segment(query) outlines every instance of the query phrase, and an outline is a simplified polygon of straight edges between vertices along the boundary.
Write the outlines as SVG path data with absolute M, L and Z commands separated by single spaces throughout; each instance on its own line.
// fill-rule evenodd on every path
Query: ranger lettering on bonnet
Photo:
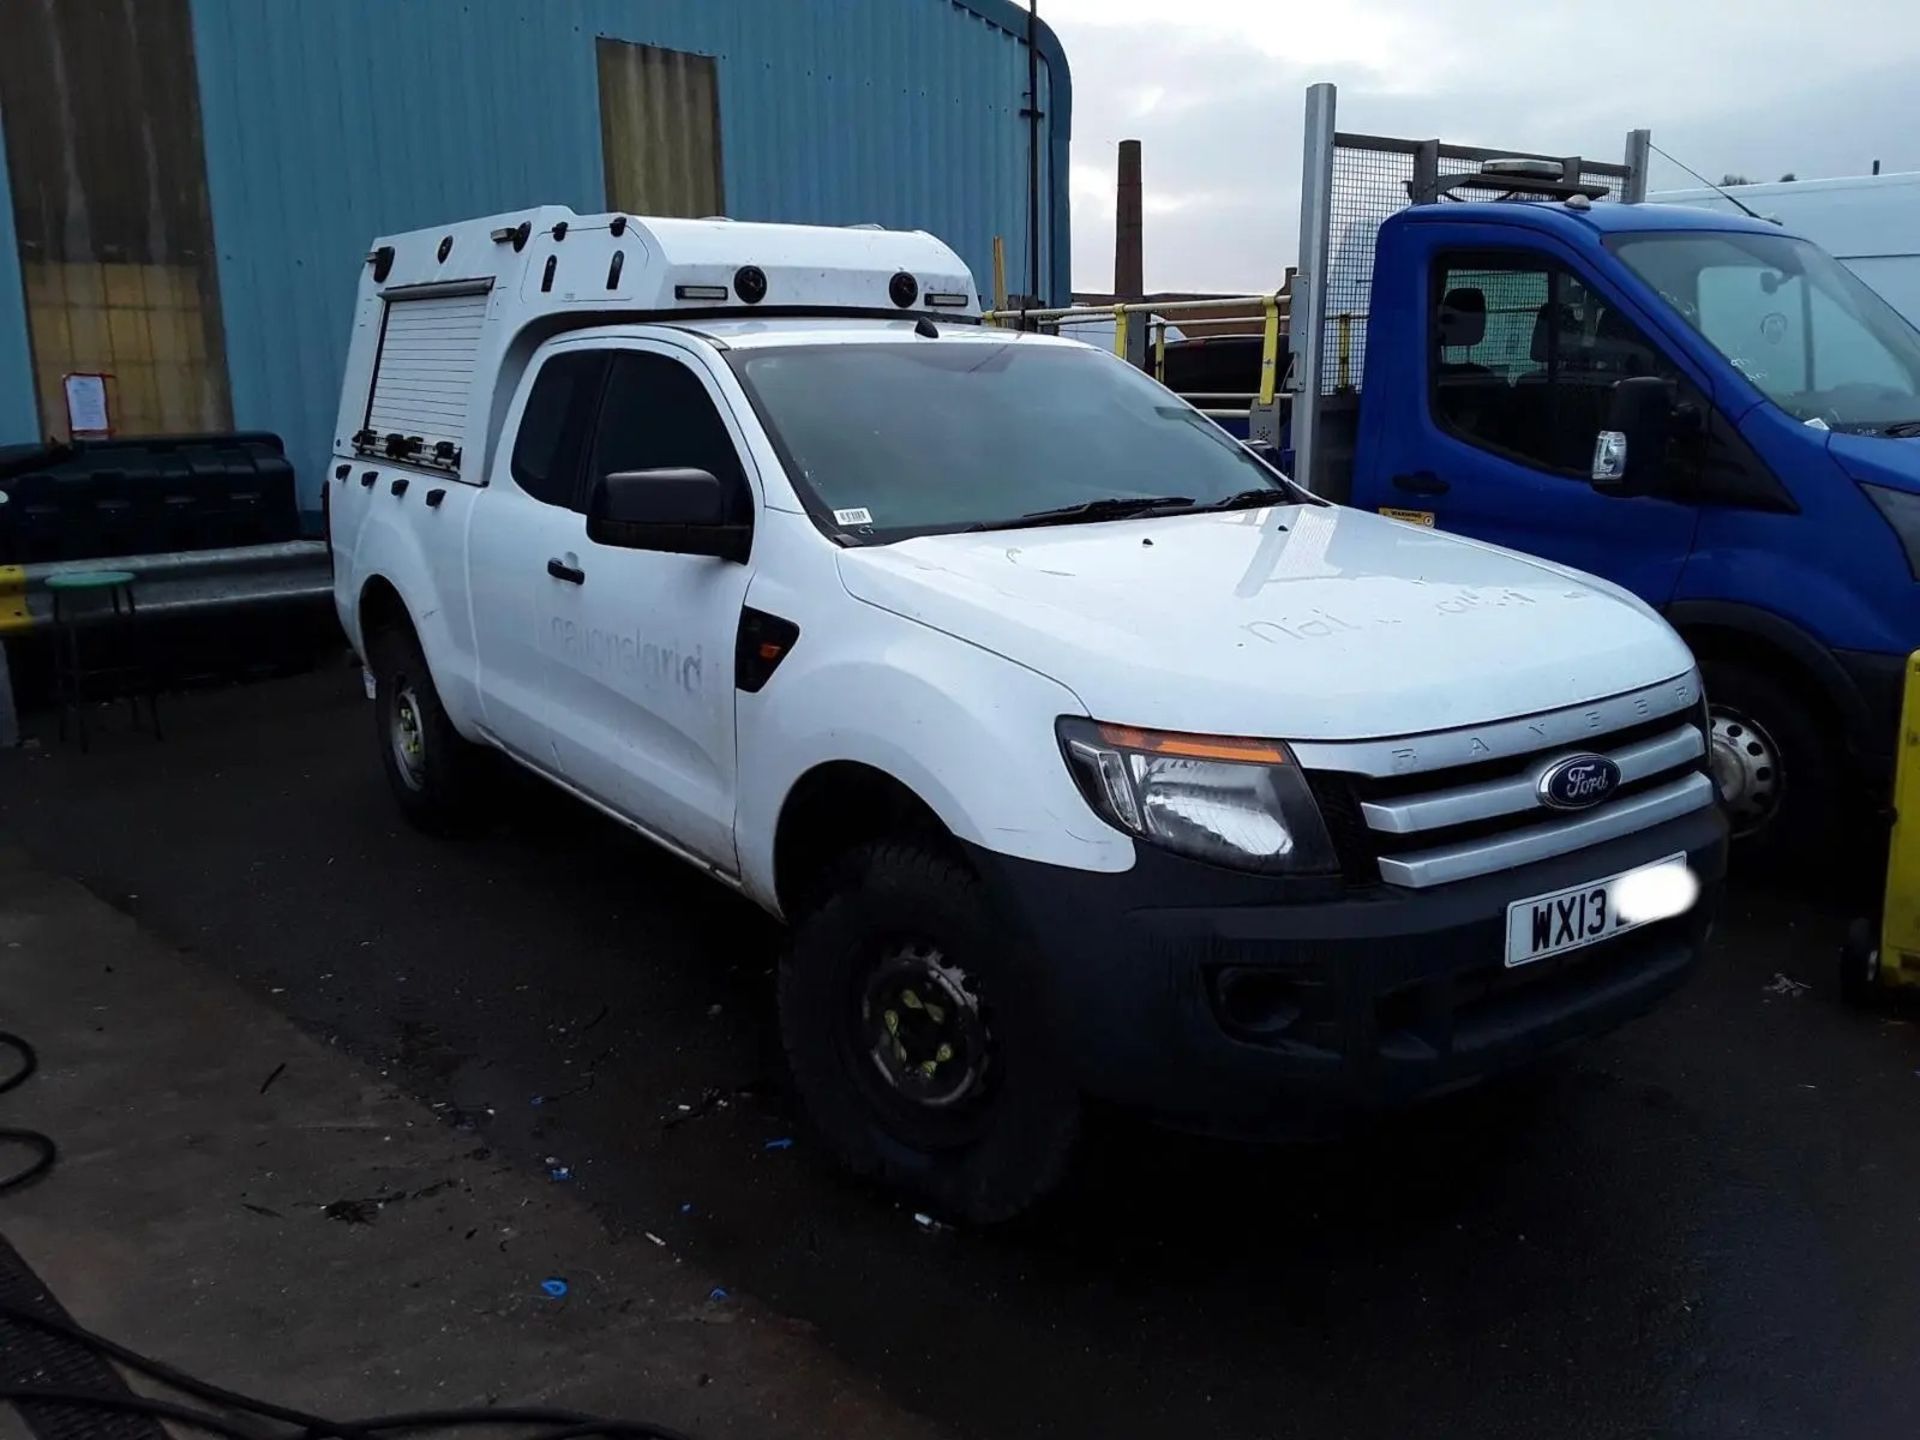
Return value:
M 342 473 L 432 474 L 433 487 L 330 483 L 337 612 L 371 673 L 376 751 L 402 812 L 426 831 L 454 833 L 492 801 L 474 749 L 490 746 L 741 893 L 791 926 L 779 969 L 779 1031 L 805 1111 L 832 1154 L 946 1215 L 989 1221 L 1020 1212 L 1060 1180 L 1087 1100 L 1114 1102 L 1188 1126 L 1278 1135 L 1455 1088 L 1646 1011 L 1688 976 L 1712 915 L 1726 852 L 1693 658 L 1661 619 L 1573 572 L 1316 500 L 1120 358 L 1064 338 L 983 327 L 967 266 L 925 233 L 574 214 L 554 206 L 378 239 L 363 270 L 335 438 Z M 1593 960 L 1512 976 L 1490 1005 L 1488 977 L 1588 946 Z M 1550 1002 L 1515 1003 L 1533 975 L 1551 972 Z

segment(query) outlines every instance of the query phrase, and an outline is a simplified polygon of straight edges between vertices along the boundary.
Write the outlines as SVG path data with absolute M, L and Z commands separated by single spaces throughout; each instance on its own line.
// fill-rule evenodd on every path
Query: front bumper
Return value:
M 1907 657 L 1903 655 L 1851 650 L 1834 650 L 1833 655 L 1860 699 L 1861 723 L 1852 726 L 1847 737 L 1852 758 L 1861 775 L 1877 793 L 1890 792 L 1903 703 Z
M 1681 984 L 1698 961 L 1719 897 L 1726 861 L 1726 828 L 1718 809 L 1708 809 L 1572 855 L 1424 891 L 1285 881 L 1230 872 L 1141 846 L 1133 870 L 1113 875 L 1069 870 L 973 849 L 973 859 L 1007 913 L 1034 946 L 1060 1047 L 1088 1095 L 1147 1109 L 1178 1124 L 1221 1133 L 1274 1135 L 1312 1132 L 1355 1111 L 1400 1105 L 1481 1079 L 1641 1014 Z M 1507 904 L 1625 870 L 1683 851 L 1703 887 L 1688 913 L 1513 970 L 1503 966 Z

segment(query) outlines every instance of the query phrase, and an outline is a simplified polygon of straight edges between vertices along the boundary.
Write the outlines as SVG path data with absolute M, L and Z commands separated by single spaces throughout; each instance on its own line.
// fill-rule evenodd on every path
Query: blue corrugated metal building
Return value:
M 1026 11 L 1011 0 L 140 0 L 15 0 L 0 82 L 0 445 L 67 433 L 67 374 L 105 373 L 115 433 L 269 429 L 283 435 L 310 505 L 327 451 L 359 266 L 371 236 L 549 201 L 574 207 L 928 229 L 955 245 L 990 294 L 992 239 L 1004 237 L 1009 288 L 1027 289 L 1029 115 Z M 1065 57 L 1045 26 L 1038 27 L 1039 293 L 1065 304 L 1068 291 L 1067 167 L 1072 95 Z

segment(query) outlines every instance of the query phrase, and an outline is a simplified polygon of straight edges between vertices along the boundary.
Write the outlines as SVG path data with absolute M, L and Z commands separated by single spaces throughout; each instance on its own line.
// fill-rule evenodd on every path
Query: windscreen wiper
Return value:
M 1898 438 L 1909 438 L 1920 437 L 1920 419 L 1910 419 L 1894 422 L 1885 426 L 1881 433 L 1887 436 Z
M 1289 491 L 1279 486 L 1269 486 L 1238 492 L 1225 498 L 1195 507 L 1196 512 L 1226 511 L 1273 506 L 1299 504 L 1297 498 Z
M 1067 506 L 1030 512 L 999 523 L 993 528 L 1018 528 L 1100 521 L 1131 517 L 1157 511 L 1186 509 L 1194 504 L 1190 496 L 1134 496 L 1104 498 Z

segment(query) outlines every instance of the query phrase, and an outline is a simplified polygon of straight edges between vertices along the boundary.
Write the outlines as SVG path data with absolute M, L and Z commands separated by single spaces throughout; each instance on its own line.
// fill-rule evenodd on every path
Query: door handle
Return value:
M 583 569 L 568 565 L 560 558 L 550 558 L 547 563 L 547 573 L 553 578 L 575 585 L 583 584 L 586 577 Z
M 1437 496 L 1447 494 L 1451 484 L 1430 471 L 1423 470 L 1391 477 L 1393 486 L 1403 492 L 1421 496 Z

